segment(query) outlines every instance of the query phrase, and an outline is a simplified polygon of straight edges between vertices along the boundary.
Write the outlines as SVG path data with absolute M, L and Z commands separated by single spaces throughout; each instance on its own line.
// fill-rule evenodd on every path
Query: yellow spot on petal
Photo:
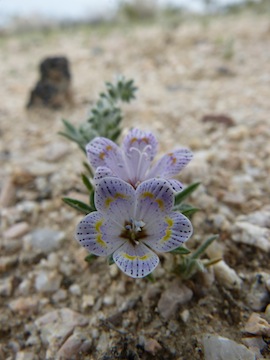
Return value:
M 102 160 L 104 160 L 106 154 L 104 153 L 106 152 L 102 152 L 99 154 L 99 158 Z
M 103 222 L 102 218 L 101 220 L 97 221 L 95 225 L 95 228 L 97 232 L 100 232 L 100 229 L 103 223 Z
M 105 201 L 105 207 L 108 208 L 111 204 L 113 202 L 117 200 L 118 199 L 126 199 L 128 198 L 125 194 L 121 193 L 117 193 L 112 197 L 108 197 Z
M 101 233 L 99 233 L 96 238 L 96 242 L 101 246 L 104 248 L 108 247 L 107 246 L 107 245 L 102 238 L 102 237 Z
M 164 236 L 160 241 L 160 242 L 164 242 L 168 241 L 171 237 L 172 233 L 172 227 L 174 223 L 173 219 L 168 217 L 167 216 L 165 220 L 168 225 L 167 230 L 166 228 L 166 232 Z
M 130 140 L 131 144 L 132 144 L 137 141 L 138 141 L 138 138 L 134 137 Z
M 151 254 L 147 254 L 142 256 L 133 255 L 133 256 L 126 253 L 122 253 L 122 256 L 127 259 L 133 261 L 137 259 L 142 261 L 145 260 L 146 260 L 151 257 Z
M 124 253 L 122 253 L 122 256 L 127 259 L 129 260 L 133 260 L 132 261 L 136 259 L 138 257 L 136 256 L 132 256 L 128 254 Z
M 140 140 L 146 143 L 147 144 L 149 144 L 149 139 L 146 137 L 144 137 Z
M 153 193 L 149 192 L 146 192 L 142 193 L 141 197 L 145 198 L 149 197 L 149 198 L 153 199 L 154 197 Z
M 108 145 L 106 148 L 107 151 L 109 151 L 113 149 L 111 145 Z
M 173 153 L 168 153 L 168 155 L 170 158 L 173 164 L 175 164 L 177 160 L 176 157 L 173 156 Z
M 164 210 L 164 204 L 163 200 L 159 199 L 156 199 L 156 201 L 158 205 L 161 210 Z

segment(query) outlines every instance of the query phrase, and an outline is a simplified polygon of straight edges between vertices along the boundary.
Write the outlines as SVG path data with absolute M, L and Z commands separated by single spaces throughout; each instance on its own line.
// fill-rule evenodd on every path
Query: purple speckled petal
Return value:
M 170 185 L 175 193 L 182 191 L 184 186 L 183 185 L 181 182 L 175 179 L 167 179 L 167 181 Z
M 129 242 L 125 243 L 113 253 L 113 258 L 118 267 L 126 274 L 134 278 L 141 278 L 146 276 L 152 272 L 157 266 L 159 262 L 158 256 L 146 246 L 142 243 L 137 245 L 133 245 Z
M 78 225 L 76 229 L 76 237 L 77 241 L 91 253 L 98 256 L 107 256 L 111 254 L 120 246 L 124 243 L 124 240 L 119 237 L 121 230 L 118 226 L 111 222 L 105 219 L 103 215 L 97 212 L 92 212 L 85 217 Z
M 125 221 L 129 221 L 133 217 L 134 213 L 135 194 L 135 190 L 131 185 L 120 179 L 113 177 L 109 177 L 100 180 L 97 185 L 95 195 L 95 203 L 97 210 L 114 220 L 116 222 L 124 226 Z
M 166 154 L 162 157 L 148 174 L 147 178 L 154 177 L 159 177 L 168 179 L 171 178 L 179 173 L 191 160 L 193 156 L 192 152 L 189 149 L 183 148 L 170 153 Z
M 107 159 L 113 157 L 120 157 L 121 159 L 121 151 L 119 147 L 112 141 L 106 138 L 102 137 L 96 137 L 96 138 L 86 145 L 86 151 L 89 162 L 94 169 L 95 169 L 100 166 L 106 166 L 107 164 Z
M 133 128 L 135 129 L 130 130 L 128 134 L 125 137 L 123 141 L 123 149 L 125 153 L 130 153 L 132 148 L 135 148 L 141 152 L 145 152 L 149 155 L 150 161 L 152 161 L 157 152 L 157 149 L 158 143 L 156 138 L 151 132 L 143 131 L 139 129 Z
M 101 181 L 100 180 L 106 177 L 115 177 L 115 176 L 111 170 L 107 167 L 103 166 L 99 166 L 96 170 L 94 178 L 94 183 L 97 184 Z
M 154 222 L 148 230 L 149 235 L 144 240 L 143 238 L 143 242 L 156 251 L 161 252 L 166 252 L 171 251 L 182 245 L 186 241 L 191 237 L 193 229 L 190 220 L 180 213 L 176 212 L 172 212 L 166 216 L 161 223 L 161 221 Z
M 140 184 L 136 191 L 137 202 L 136 213 L 136 219 L 141 220 L 150 225 L 156 218 L 162 216 L 163 218 L 165 214 L 171 212 L 174 202 L 174 194 L 172 189 L 166 180 L 160 179 L 150 179 Z

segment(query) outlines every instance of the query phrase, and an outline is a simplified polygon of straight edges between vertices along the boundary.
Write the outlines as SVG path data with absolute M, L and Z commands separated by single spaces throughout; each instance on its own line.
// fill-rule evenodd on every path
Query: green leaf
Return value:
M 156 281 L 154 276 L 153 273 L 148 274 L 145 278 L 147 280 L 152 283 L 154 283 Z
M 107 259 L 109 265 L 111 265 L 115 263 L 114 258 L 113 260 L 113 255 L 112 254 L 108 256 Z
M 88 178 L 85 174 L 81 174 L 81 177 L 83 182 L 85 186 L 89 192 L 90 193 L 94 190 L 93 186 Z
M 195 213 L 198 211 L 200 211 L 200 209 L 192 206 L 191 205 L 182 203 L 183 204 L 181 204 L 174 206 L 173 210 L 181 212 L 181 213 L 189 218 Z
M 88 205 L 78 200 L 66 197 L 65 197 L 61 199 L 67 204 L 73 208 L 83 213 L 83 214 L 87 214 L 94 211 L 96 210 L 94 209 Z
M 171 251 L 170 252 L 170 253 L 175 254 L 186 255 L 190 254 L 190 250 L 182 246 L 179 247 Z
M 97 257 L 97 256 L 93 254 L 90 254 L 86 256 L 84 260 L 90 264 L 92 264 Z
M 197 189 L 200 184 L 200 182 L 196 182 L 187 187 L 182 191 L 175 196 L 175 202 L 174 206 L 175 206 L 181 203 Z
M 190 258 L 193 259 L 198 259 L 206 250 L 213 242 L 214 241 L 220 236 L 218 235 L 214 235 L 210 237 L 192 254 Z
M 95 198 L 95 193 L 93 190 L 90 194 L 89 201 L 90 201 L 90 205 L 96 212 L 95 200 L 94 202 Z
M 94 178 L 94 175 L 92 170 L 90 166 L 87 162 L 83 162 L 83 165 L 89 174 L 90 177 L 93 178 Z

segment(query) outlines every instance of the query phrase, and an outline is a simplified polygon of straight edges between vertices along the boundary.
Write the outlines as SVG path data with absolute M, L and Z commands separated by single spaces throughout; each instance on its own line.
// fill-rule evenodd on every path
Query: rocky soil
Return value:
M 163 24 L 121 27 L 104 31 L 89 27 L 74 28 L 58 31 L 3 35 L 0 44 L 1 59 L 0 156 L 1 217 L 0 300 L 0 360 L 70 359 L 175 359 L 180 360 L 215 359 L 270 359 L 270 207 L 269 203 L 270 139 L 269 115 L 270 111 L 270 17 L 250 15 L 186 21 L 180 24 Z M 117 73 L 134 79 L 139 88 L 136 101 L 124 107 L 124 129 L 134 126 L 152 130 L 160 141 L 160 153 L 181 145 L 190 147 L 196 157 L 178 178 L 186 184 L 200 180 L 201 185 L 192 197 L 191 203 L 202 210 L 193 217 L 194 235 L 186 246 L 193 250 L 210 235 L 219 233 L 219 239 L 207 252 L 207 258 L 223 257 L 221 261 L 204 273 L 198 273 L 186 282 L 170 271 L 174 256 L 170 254 L 162 255 L 161 264 L 154 273 L 157 282 L 130 279 L 101 257 L 90 266 L 84 260 L 86 253 L 74 239 L 74 228 L 82 216 L 63 204 L 61 196 L 86 197 L 80 179 L 84 157 L 77 147 L 57 134 L 62 128 L 61 118 L 67 118 L 76 125 L 83 121 L 106 81 L 110 81 Z M 29 92 L 38 78 L 37 65 L 45 56 L 63 55 L 69 57 L 73 79 L 74 105 L 61 110 L 25 110 Z

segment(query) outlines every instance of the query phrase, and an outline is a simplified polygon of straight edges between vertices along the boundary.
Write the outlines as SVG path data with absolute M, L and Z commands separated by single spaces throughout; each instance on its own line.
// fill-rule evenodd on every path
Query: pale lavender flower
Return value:
M 98 256 L 107 256 L 112 255 L 117 266 L 126 274 L 134 278 L 142 278 L 151 273 L 159 263 L 159 258 L 155 252 L 168 252 L 181 246 L 192 235 L 192 225 L 188 218 L 178 212 L 172 211 L 174 203 L 174 192 L 166 180 L 158 179 L 151 179 L 143 182 L 135 189 L 125 181 L 114 177 L 107 177 L 98 182 L 95 194 L 95 203 L 97 210 L 87 215 L 78 225 L 76 231 L 76 240 L 91 253 Z
M 96 171 L 95 178 L 96 184 L 102 178 L 109 176 L 114 176 L 120 178 L 129 183 L 135 188 L 143 181 L 153 178 L 160 178 L 168 180 L 168 181 L 175 192 L 180 192 L 183 188 L 181 182 L 172 178 L 176 175 L 189 163 L 192 158 L 192 154 L 190 150 L 183 148 L 176 150 L 166 154 L 154 165 L 152 163 L 157 151 L 157 141 L 154 135 L 150 132 L 142 131 L 138 129 L 132 129 L 125 137 L 121 148 L 109 139 L 102 137 L 97 137 L 86 146 L 86 150 L 89 162 Z

